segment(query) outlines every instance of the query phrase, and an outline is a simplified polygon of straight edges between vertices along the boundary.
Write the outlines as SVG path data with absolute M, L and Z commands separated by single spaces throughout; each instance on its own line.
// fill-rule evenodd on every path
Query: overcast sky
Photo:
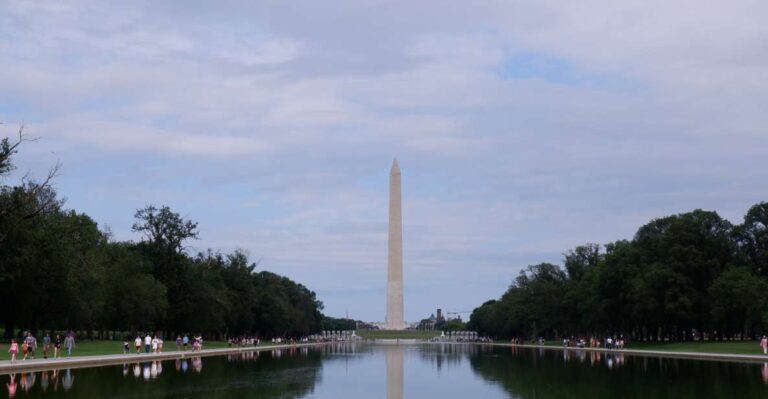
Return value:
M 500 296 L 522 267 L 544 261 L 561 262 L 563 252 L 580 244 L 630 238 L 639 226 L 653 218 L 700 208 L 716 211 L 736 224 L 751 204 L 768 200 L 768 30 L 766 1 L 449 1 L 40 1 L 0 0 L 0 122 L 0 135 L 11 135 L 22 119 L 38 142 L 25 145 L 17 160 L 19 171 L 39 176 L 59 160 L 64 167 L 55 184 L 69 207 L 88 214 L 122 240 L 140 238 L 129 230 L 135 210 L 148 204 L 164 205 L 200 223 L 200 238 L 191 249 L 246 250 L 260 268 L 286 275 L 314 289 L 330 315 L 383 321 L 385 309 L 388 171 L 396 156 L 402 169 L 404 230 L 405 317 L 412 322 L 440 309 L 467 312 L 488 299 Z

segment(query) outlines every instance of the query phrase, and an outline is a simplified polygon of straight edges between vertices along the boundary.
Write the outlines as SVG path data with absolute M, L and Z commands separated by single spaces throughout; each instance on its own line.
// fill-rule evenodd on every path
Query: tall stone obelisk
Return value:
M 387 298 L 386 328 L 390 330 L 401 330 L 405 328 L 405 324 L 403 318 L 403 268 L 402 245 L 402 218 L 401 195 L 401 174 L 397 160 L 395 158 L 390 173 L 389 223 L 388 253 Z

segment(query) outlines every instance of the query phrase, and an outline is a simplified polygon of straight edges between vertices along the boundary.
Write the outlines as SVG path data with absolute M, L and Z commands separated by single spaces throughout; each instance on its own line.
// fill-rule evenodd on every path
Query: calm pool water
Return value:
M 63 369 L 2 376 L 9 397 L 25 398 L 341 398 L 656 398 L 768 398 L 768 364 L 751 364 L 638 357 L 580 352 L 549 351 L 468 345 L 337 345 L 159 362 L 131 362 L 123 365 L 71 370 Z

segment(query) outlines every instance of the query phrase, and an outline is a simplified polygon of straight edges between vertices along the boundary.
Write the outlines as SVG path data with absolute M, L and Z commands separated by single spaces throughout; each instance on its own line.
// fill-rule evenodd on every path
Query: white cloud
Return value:
M 246 247 L 267 266 L 329 294 L 328 311 L 337 315 L 354 299 L 364 319 L 383 315 L 383 299 L 376 296 L 385 253 L 386 172 L 393 156 L 401 159 L 406 203 L 407 275 L 420 280 L 405 283 L 431 293 L 409 303 L 409 318 L 421 317 L 442 303 L 469 308 L 500 292 L 525 263 L 559 260 L 561 252 L 581 243 L 630 237 L 637 225 L 653 217 L 700 207 L 720 210 L 735 222 L 754 201 L 766 200 L 764 155 L 768 149 L 764 111 L 768 105 L 768 55 L 763 44 L 768 27 L 760 17 L 768 5 L 760 1 L 707 2 L 501 1 L 472 4 L 458 0 L 439 2 L 234 2 L 211 4 L 82 1 L 74 3 L 9 1 L 0 4 L 0 118 L 6 121 L 28 120 L 29 130 L 44 141 L 25 150 L 20 169 L 42 169 L 58 158 L 66 165 L 60 185 L 70 204 L 129 236 L 130 214 L 144 202 L 163 201 L 201 221 L 204 239 L 194 245 L 227 248 Z M 555 67 L 528 75 L 504 74 L 510 59 L 527 56 L 550 60 Z M 357 290 L 345 292 L 337 273 L 360 282 Z M 476 288 L 464 296 L 455 296 L 464 282 Z

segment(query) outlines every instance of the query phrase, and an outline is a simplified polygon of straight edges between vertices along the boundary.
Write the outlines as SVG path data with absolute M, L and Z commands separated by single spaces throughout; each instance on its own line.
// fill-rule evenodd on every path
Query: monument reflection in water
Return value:
M 399 346 L 386 348 L 385 354 L 386 366 L 386 389 L 387 399 L 402 399 L 403 397 L 403 348 Z
M 768 363 L 751 364 L 629 356 L 619 352 L 606 354 L 581 350 L 574 351 L 523 349 L 465 344 L 378 345 L 356 344 L 340 344 L 258 352 L 245 352 L 231 355 L 142 362 L 140 356 L 125 358 L 129 361 L 121 365 L 79 369 L 60 369 L 2 375 L 10 398 L 52 398 L 173 397 L 196 398 L 385 398 L 390 399 L 432 397 L 451 398 L 614 398 L 618 397 L 657 398 L 768 398 Z

